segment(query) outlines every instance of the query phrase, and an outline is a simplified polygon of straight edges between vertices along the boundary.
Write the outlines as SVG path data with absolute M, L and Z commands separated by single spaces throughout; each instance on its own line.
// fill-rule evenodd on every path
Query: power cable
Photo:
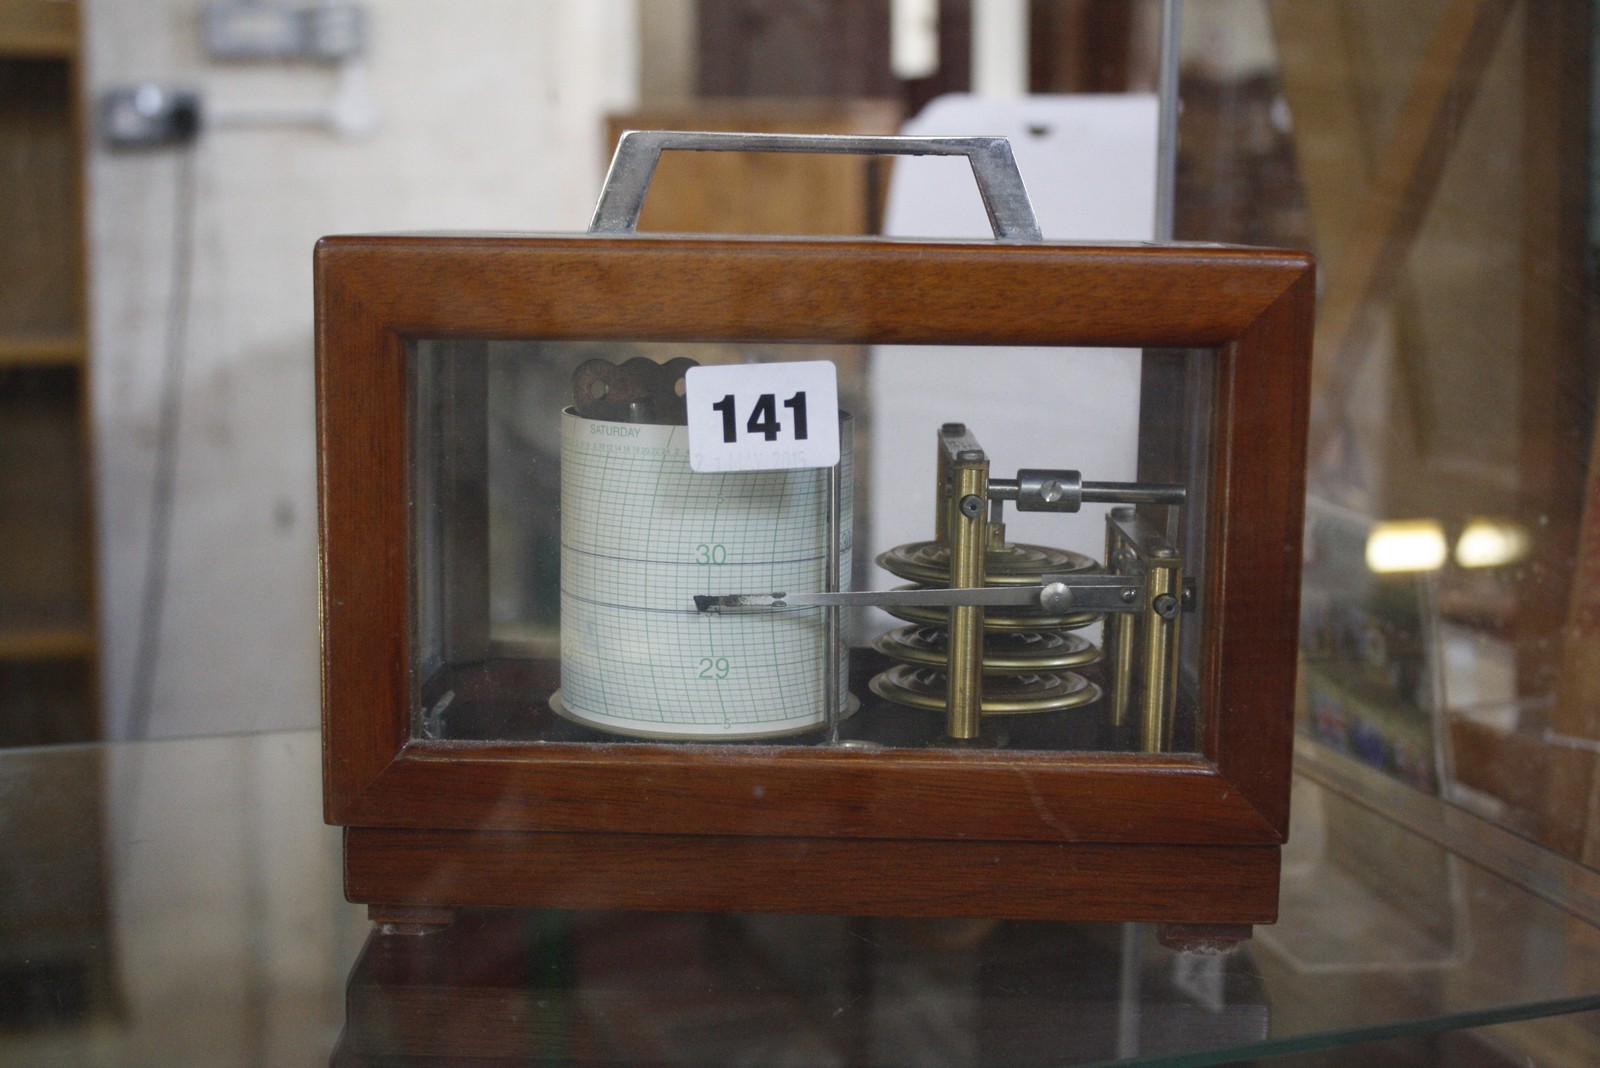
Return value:
M 192 147 L 177 154 L 172 239 L 172 264 L 165 321 L 166 354 L 162 372 L 150 522 L 134 664 L 126 721 L 127 737 L 145 739 L 149 729 L 160 645 L 169 563 L 182 397 L 192 283 L 196 221 L 196 151 Z

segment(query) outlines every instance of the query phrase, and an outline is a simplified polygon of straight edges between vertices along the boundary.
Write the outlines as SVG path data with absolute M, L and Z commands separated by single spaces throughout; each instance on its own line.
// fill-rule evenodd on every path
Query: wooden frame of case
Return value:
M 832 240 L 624 237 L 356 236 L 323 239 L 316 252 L 317 345 L 325 819 L 345 827 L 346 894 L 381 917 L 443 918 L 462 905 L 966 915 L 1244 925 L 1275 919 L 1280 847 L 1287 833 L 1313 283 L 1311 260 L 1299 253 L 1204 246 L 1083 246 Z M 436 743 L 411 737 L 407 341 L 418 339 L 551 339 L 1215 347 L 1216 398 L 1200 684 L 1206 715 L 1198 754 L 1164 754 L 629 745 Z

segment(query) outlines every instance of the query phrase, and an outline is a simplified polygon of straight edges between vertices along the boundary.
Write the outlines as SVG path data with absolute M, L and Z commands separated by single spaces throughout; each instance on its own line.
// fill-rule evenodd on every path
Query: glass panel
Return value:
M 1309 457 L 1302 730 L 1333 747 L 1592 866 L 1600 859 L 1600 639 L 1600 570 L 1600 452 L 1596 452 L 1594 112 L 1595 5 L 1587 3 L 1472 4 L 1236 0 L 1187 6 L 1177 237 L 1314 247 L 1319 260 L 1319 300 Z
M 1594 899 L 1595 877 L 1547 880 L 1540 896 L 1393 823 L 1385 806 L 1368 807 L 1303 780 L 1297 785 L 1280 920 L 1228 956 L 1181 954 L 1156 945 L 1149 927 L 988 920 L 479 910 L 430 935 L 370 933 L 364 909 L 341 900 L 339 830 L 323 825 L 317 787 L 322 739 L 310 731 L 142 743 L 0 751 L 0 987 L 0 1064 L 304 1064 L 359 1063 L 542 1059 L 566 1063 L 1067 1065 L 1112 1061 L 1196 1066 L 1421 1035 L 1551 1016 L 1544 1024 L 1503 1027 L 1494 1045 L 1511 1064 L 1600 1064 L 1600 932 L 1574 915 L 1569 893 Z M 1428 1064 L 1427 1045 L 1407 1043 L 1393 1060 L 1332 1053 L 1320 1065 Z M 1488 854 L 1525 844 L 1485 824 Z M 1456 1043 L 1437 1064 L 1477 1066 Z
M 1212 353 L 719 344 L 424 341 L 412 345 L 415 736 L 459 740 L 766 742 L 917 746 L 959 741 L 1016 748 L 1195 751 L 1205 607 L 1193 594 L 1203 579 Z M 698 474 L 689 465 L 681 379 L 690 364 L 833 361 L 843 409 L 840 468 Z M 959 585 L 994 588 L 976 626 L 950 621 L 949 593 L 923 592 L 926 603 L 882 605 L 883 597 L 837 606 L 839 641 L 832 655 L 825 600 L 831 543 L 841 591 L 949 587 L 953 556 Z M 830 524 L 829 479 L 837 478 L 839 517 Z M 821 697 L 836 685 L 835 717 Z
M 1301 779 L 1296 790 L 1280 920 L 1229 954 L 1181 953 L 1158 944 L 1151 926 L 874 917 L 468 911 L 451 928 L 426 938 L 374 935 L 349 977 L 347 1034 L 369 1055 L 483 1049 L 486 1034 L 510 1055 L 534 1050 L 585 1064 L 660 1062 L 730 1065 L 756 1063 L 1034 1065 L 1216 1065 L 1335 1050 L 1316 1064 L 1589 1065 L 1600 1056 L 1597 931 L 1558 907 L 1392 823 L 1382 814 Z M 1549 1016 L 1545 1025 L 1502 1030 L 1492 1051 L 1452 1032 Z M 468 1026 L 483 1005 L 493 1006 L 504 1028 Z M 1379 1038 L 1401 1055 L 1391 1061 L 1360 1056 Z M 456 1020 L 442 1031 L 431 1020 Z

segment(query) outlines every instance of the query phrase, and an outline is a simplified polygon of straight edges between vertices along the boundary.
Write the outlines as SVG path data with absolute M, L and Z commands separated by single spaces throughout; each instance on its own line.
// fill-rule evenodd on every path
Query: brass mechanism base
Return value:
M 984 635 L 982 666 L 984 675 L 1011 675 L 1044 671 L 1066 670 L 1096 663 L 1101 659 L 1100 650 L 1080 635 L 1050 631 L 1006 631 L 988 630 Z M 948 654 L 948 633 L 943 627 L 930 625 L 908 625 L 881 635 L 873 644 L 877 650 L 893 659 L 920 666 L 944 667 Z
M 1171 748 L 1179 657 L 1180 616 L 1192 600 L 1177 547 L 1186 487 L 1173 483 L 1086 482 L 1076 470 L 1021 469 L 1015 479 L 990 479 L 990 460 L 962 423 L 946 423 L 939 429 L 935 476 L 935 538 L 899 546 L 877 557 L 878 566 L 915 585 L 900 589 L 978 590 L 987 587 L 1037 587 L 1038 602 L 1022 605 L 975 605 L 948 595 L 943 605 L 878 603 L 909 624 L 878 637 L 874 648 L 900 664 L 869 681 L 874 694 L 895 704 L 946 712 L 946 737 L 956 743 L 981 739 L 981 717 L 1070 710 L 1102 702 L 1109 726 L 1124 730 L 1135 715 L 1140 748 L 1157 753 Z M 1084 502 L 1108 504 L 1105 565 L 1072 550 L 1006 541 L 1002 510 L 1007 500 L 1024 512 L 1076 512 Z M 1105 654 L 1071 631 L 1105 619 Z M 1105 660 L 1104 691 L 1071 670 Z M 1098 600 L 1078 600 L 1070 591 L 1092 587 L 1114 592 Z M 1138 509 L 1167 508 L 1164 530 L 1153 525 Z
M 992 607 L 985 610 L 984 631 L 1036 632 L 1042 630 L 1068 630 L 1081 628 L 1100 621 L 1102 617 L 1099 613 L 1083 612 L 1054 615 L 1035 609 L 1013 609 Z M 883 609 L 888 613 L 898 618 L 914 624 L 941 626 L 945 624 L 947 609 L 901 605 Z M 929 587 L 905 586 L 898 589 Z
M 1075 673 L 1040 672 L 1036 674 L 993 677 L 984 681 L 979 708 L 984 716 L 1055 712 L 1086 706 L 1099 701 L 1101 689 Z M 910 707 L 941 711 L 945 709 L 948 680 L 945 671 L 936 668 L 899 665 L 872 678 L 869 684 L 873 692 L 883 699 Z
M 1038 582 L 1040 576 L 1047 574 L 1091 573 L 1101 569 L 1091 557 L 1068 550 L 1032 544 L 991 542 L 985 556 L 985 580 L 988 585 L 1029 585 Z M 937 586 L 949 585 L 950 548 L 936 541 L 925 541 L 901 545 L 880 555 L 876 563 L 891 573 L 913 582 Z

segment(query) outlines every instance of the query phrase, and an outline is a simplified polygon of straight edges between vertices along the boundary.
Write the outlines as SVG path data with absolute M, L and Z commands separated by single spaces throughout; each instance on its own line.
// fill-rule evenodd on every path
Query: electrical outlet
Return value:
M 186 144 L 193 141 L 200 131 L 202 114 L 200 93 L 191 90 L 167 88 L 151 83 L 114 87 L 101 95 L 98 126 L 101 137 L 113 148 L 150 148 Z

